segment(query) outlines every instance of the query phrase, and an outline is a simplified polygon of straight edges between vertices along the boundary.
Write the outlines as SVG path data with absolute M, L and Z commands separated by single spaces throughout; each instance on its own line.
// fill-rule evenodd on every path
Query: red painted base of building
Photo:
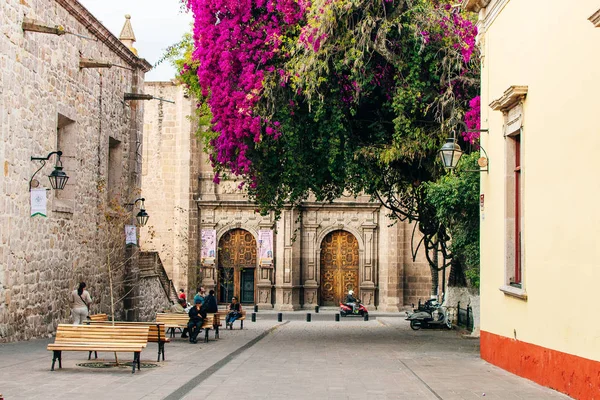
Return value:
M 577 399 L 586 400 L 600 400 L 600 362 L 580 357 L 490 333 L 481 330 L 480 343 L 481 358 L 510 372 L 561 392 Z

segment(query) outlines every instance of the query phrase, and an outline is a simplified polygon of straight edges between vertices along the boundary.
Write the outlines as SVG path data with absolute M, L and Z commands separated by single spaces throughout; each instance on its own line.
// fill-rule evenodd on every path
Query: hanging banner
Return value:
M 38 215 L 43 217 L 47 217 L 47 196 L 46 192 L 47 192 L 45 188 L 40 188 L 36 189 L 32 189 L 30 194 L 31 198 L 31 217 Z
M 201 264 L 204 266 L 212 266 L 215 264 L 216 254 L 216 230 L 212 229 L 201 229 Z
M 258 234 L 259 240 L 259 262 L 262 267 L 273 267 L 273 231 L 268 229 L 259 230 Z
M 132 244 L 133 245 L 137 245 L 137 239 L 136 226 L 134 225 L 125 225 L 126 245 Z

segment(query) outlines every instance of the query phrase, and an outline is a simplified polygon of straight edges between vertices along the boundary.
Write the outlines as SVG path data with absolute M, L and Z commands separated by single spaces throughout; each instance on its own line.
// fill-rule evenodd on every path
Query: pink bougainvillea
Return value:
M 274 72 L 272 61 L 278 54 L 285 28 L 297 23 L 303 16 L 308 3 L 295 0 L 187 0 L 188 6 L 193 13 L 195 21 L 194 28 L 195 51 L 193 57 L 199 62 L 198 79 L 204 94 L 208 96 L 208 103 L 213 115 L 213 129 L 220 135 L 211 143 L 215 149 L 213 163 L 221 165 L 238 175 L 250 173 L 250 161 L 247 156 L 249 141 L 260 142 L 263 133 L 274 136 L 279 134 L 276 124 L 264 120 L 253 111 L 260 98 L 265 74 Z
M 469 105 L 469 110 L 465 114 L 464 122 L 469 130 L 480 130 L 481 123 L 480 112 L 480 96 L 477 96 L 470 100 Z M 464 140 L 472 144 L 476 144 L 479 140 L 480 132 L 463 132 L 462 135 Z

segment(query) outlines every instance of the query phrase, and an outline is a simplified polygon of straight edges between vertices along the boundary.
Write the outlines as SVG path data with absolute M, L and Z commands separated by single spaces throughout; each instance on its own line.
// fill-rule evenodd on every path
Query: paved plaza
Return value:
M 246 321 L 244 330 L 221 331 L 221 339 L 207 343 L 190 344 L 178 337 L 166 346 L 166 361 L 156 363 L 157 344 L 150 343 L 142 355 L 142 363 L 159 364 L 154 368 L 146 367 L 132 375 L 128 366 L 96 369 L 77 365 L 87 363 L 87 352 L 67 352 L 63 354 L 63 369 L 50 372 L 51 352 L 45 351 L 50 339 L 0 345 L 0 391 L 6 400 L 19 399 L 235 399 L 435 399 L 568 399 L 568 397 L 497 368 L 479 359 L 479 340 L 463 338 L 455 331 L 433 330 L 411 331 L 404 318 L 379 316 L 368 321 L 348 318 L 336 323 L 332 314 L 313 315 L 313 323 L 301 320 L 305 313 L 284 314 L 283 323 L 276 322 L 276 314 L 260 314 L 257 322 Z M 107 361 L 113 360 L 112 354 L 100 352 L 99 357 Z M 120 354 L 120 361 L 130 361 L 130 354 Z

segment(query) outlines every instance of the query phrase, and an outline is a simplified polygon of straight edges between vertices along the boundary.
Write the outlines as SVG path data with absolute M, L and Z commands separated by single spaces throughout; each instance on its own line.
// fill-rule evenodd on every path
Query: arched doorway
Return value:
M 241 229 L 234 229 L 224 234 L 219 241 L 218 272 L 217 280 L 218 282 L 218 299 L 220 303 L 229 303 L 234 295 L 238 297 L 242 303 L 255 304 L 255 269 L 257 262 L 257 245 L 254 236 L 248 231 Z
M 320 270 L 321 304 L 325 306 L 338 305 L 340 301 L 344 301 L 347 291 L 353 289 L 358 296 L 359 273 L 359 253 L 358 240 L 350 233 L 342 230 L 329 233 L 324 239 L 321 245 Z

